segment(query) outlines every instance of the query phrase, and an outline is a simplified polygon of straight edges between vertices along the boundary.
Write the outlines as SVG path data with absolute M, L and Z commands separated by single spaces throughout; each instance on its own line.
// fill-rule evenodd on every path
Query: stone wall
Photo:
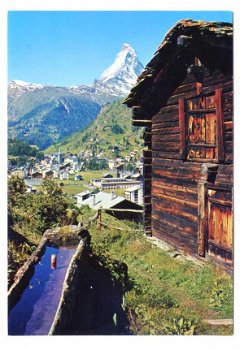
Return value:
M 18 302 L 24 290 L 27 286 L 34 273 L 35 266 L 41 258 L 45 251 L 46 245 L 63 246 L 67 246 L 71 245 L 78 244 L 80 240 L 80 233 L 82 229 L 80 226 L 71 225 L 64 228 L 49 229 L 45 231 L 39 244 L 35 251 L 28 259 L 24 264 L 17 272 L 14 278 L 14 281 L 10 288 L 8 292 L 8 306 L 9 312 L 14 305 Z M 65 228 L 69 231 L 67 236 L 64 234 Z
M 15 276 L 14 281 L 10 288 L 8 292 L 8 307 L 9 311 L 11 310 L 14 305 L 18 302 L 23 292 L 34 273 L 34 267 L 40 259 L 43 254 L 44 254 L 45 250 L 48 240 L 48 236 L 44 234 L 37 248 L 34 253 L 30 256 L 23 266 L 18 270 Z
M 79 269 L 81 261 L 85 254 L 85 244 L 83 240 L 81 240 L 78 246 L 74 255 L 73 256 L 68 268 L 63 285 L 63 288 L 59 304 L 56 313 L 55 317 L 49 332 L 49 335 L 58 335 L 65 334 L 66 330 L 70 328 L 70 324 L 72 321 L 72 314 L 75 307 L 75 303 L 77 292 L 77 286 L 80 274 Z

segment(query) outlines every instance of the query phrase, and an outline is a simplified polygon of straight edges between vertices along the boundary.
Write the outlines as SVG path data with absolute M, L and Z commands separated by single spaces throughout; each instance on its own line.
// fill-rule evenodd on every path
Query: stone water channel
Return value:
M 8 323 L 9 335 L 46 335 L 48 334 L 54 318 L 59 302 L 63 286 L 65 275 L 71 259 L 75 251 L 75 247 L 59 247 L 59 248 L 47 246 L 44 254 L 35 267 L 34 275 L 32 277 L 16 305 L 12 308 L 9 314 Z M 54 253 L 57 257 L 57 265 L 54 270 L 51 266 L 51 257 Z
M 76 248 L 73 241 L 64 246 L 58 237 L 57 232 L 47 232 L 44 236 L 37 249 L 27 263 L 23 266 L 9 292 L 8 298 L 9 306 L 9 335 L 117 335 L 128 334 L 128 322 L 123 307 L 124 282 L 115 281 L 110 271 L 99 257 L 92 254 L 89 232 L 83 229 L 79 230 L 76 226 L 75 233 Z M 125 264 L 114 261 L 116 269 L 127 279 L 127 268 Z M 51 266 L 51 254 L 57 254 L 57 265 L 54 270 Z

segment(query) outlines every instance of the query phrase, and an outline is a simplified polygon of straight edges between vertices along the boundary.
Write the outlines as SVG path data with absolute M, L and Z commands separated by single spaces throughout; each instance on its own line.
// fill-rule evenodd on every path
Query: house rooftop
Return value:
M 218 68 L 220 71 L 232 73 L 232 64 L 233 28 L 231 23 L 219 22 L 196 21 L 189 19 L 178 21 L 175 26 L 169 30 L 160 46 L 152 59 L 138 78 L 137 83 L 131 90 L 124 102 L 128 107 L 134 107 L 133 112 L 136 121 L 136 116 L 140 119 L 148 119 L 164 105 L 171 94 L 174 90 L 185 78 L 187 74 L 187 68 L 194 63 L 195 57 L 199 58 L 202 65 L 213 71 Z
M 92 193 L 92 191 L 86 190 L 84 191 L 79 193 L 74 196 L 75 197 L 82 197 L 88 194 Z
M 137 190 L 142 189 L 142 186 L 138 185 L 140 186 L 135 186 L 125 189 L 125 192 L 132 192 Z
M 116 194 L 103 192 L 99 192 L 95 194 L 83 201 L 83 205 L 88 205 L 93 209 L 98 209 L 100 208 L 107 209 L 111 208 L 127 199 L 124 199 L 126 198 L 119 196 L 114 195 Z M 94 199 L 95 196 L 95 201 Z

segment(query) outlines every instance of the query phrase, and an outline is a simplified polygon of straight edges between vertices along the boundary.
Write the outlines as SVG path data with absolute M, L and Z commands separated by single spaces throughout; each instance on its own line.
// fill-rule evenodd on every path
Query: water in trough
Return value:
M 76 248 L 68 248 L 64 247 L 56 248 L 47 246 L 45 252 L 40 261 L 35 267 L 35 272 L 28 285 L 24 291 L 19 301 L 12 309 L 9 314 L 8 325 L 9 335 L 47 335 L 49 331 L 54 318 L 61 295 L 63 283 L 68 266 Z M 57 254 L 57 264 L 56 269 L 51 269 L 51 254 Z

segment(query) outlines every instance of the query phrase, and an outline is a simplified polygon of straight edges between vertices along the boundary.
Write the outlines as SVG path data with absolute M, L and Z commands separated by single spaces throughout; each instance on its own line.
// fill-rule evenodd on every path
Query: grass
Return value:
M 107 173 L 112 174 L 114 177 L 114 172 L 113 172 L 106 170 L 85 170 L 87 171 L 82 171 L 75 174 L 77 175 L 81 175 L 83 179 L 84 180 L 78 181 L 74 181 L 74 176 L 69 176 L 71 177 L 67 180 L 63 180 L 55 179 L 53 180 L 57 183 L 61 183 L 63 184 L 62 188 L 63 192 L 69 195 L 74 195 L 89 189 L 91 179 L 101 179 L 104 174 Z M 116 195 L 120 196 L 124 196 L 125 189 L 114 189 L 113 191 Z M 37 187 L 39 190 L 41 185 L 35 185 L 36 189 Z M 104 192 L 111 192 L 111 190 L 104 190 Z
M 24 242 L 20 242 L 18 243 L 13 240 L 9 240 L 8 243 L 8 286 L 10 287 L 13 282 L 14 278 L 15 275 L 17 271 L 26 261 L 36 248 L 36 247 L 37 246 L 30 243 Z
M 84 191 L 87 190 L 87 187 L 83 186 L 85 185 L 79 184 L 77 186 L 77 181 L 73 181 L 76 183 L 69 182 L 71 183 L 62 182 L 64 183 L 64 186 L 62 188 L 63 192 L 69 195 L 74 195 Z
M 222 335 L 231 335 L 233 331 L 231 326 L 213 326 L 203 323 L 203 319 L 210 319 L 233 318 L 233 282 L 231 277 L 222 270 L 209 264 L 201 266 L 187 260 L 173 258 L 166 252 L 151 244 L 143 234 L 140 225 L 127 221 L 121 221 L 103 212 L 101 221 L 113 227 L 97 230 L 95 221 L 90 227 L 91 241 L 93 254 L 97 256 L 110 271 L 114 279 L 122 285 L 124 295 L 123 306 L 129 321 L 129 326 L 131 334 L 146 335 L 189 335 L 193 334 Z M 35 248 L 34 244 L 28 243 L 17 244 L 9 240 L 9 282 L 13 281 L 14 271 L 21 266 Z M 85 222 L 96 213 L 87 206 L 83 206 L 81 216 Z M 127 266 L 127 270 L 118 267 Z M 65 238 L 67 233 L 64 227 Z M 124 231 L 117 229 L 122 227 Z
M 55 179 L 53 180 L 57 183 L 61 183 L 63 184 L 62 188 L 63 192 L 69 195 L 74 195 L 89 189 L 90 181 L 93 179 L 100 179 L 107 172 L 112 174 L 113 173 L 106 171 L 108 170 L 98 170 L 94 171 L 90 170 L 85 170 L 87 171 L 82 171 L 75 174 L 77 175 L 81 175 L 83 179 L 84 180 L 78 181 L 74 181 L 74 176 L 69 176 L 71 177 L 67 180 L 63 180 Z M 122 195 L 124 194 L 124 190 L 115 190 L 114 192 L 118 195 Z M 36 185 L 35 187 L 40 188 L 40 185 Z
M 130 287 L 125 287 L 124 303 L 130 323 L 130 331 L 134 334 L 227 334 L 232 334 L 232 326 L 216 327 L 204 324 L 202 319 L 232 318 L 233 307 L 232 286 L 232 278 L 221 270 L 211 265 L 199 266 L 187 260 L 180 260 L 170 257 L 166 252 L 151 244 L 141 232 L 134 232 L 130 231 L 133 224 L 120 221 L 104 213 L 101 221 L 109 223 L 111 226 L 127 228 L 128 232 L 105 228 L 100 231 L 96 229 L 95 225 L 91 227 L 92 244 L 93 252 L 104 259 L 113 271 L 113 261 L 119 261 L 128 265 L 128 276 L 130 283 Z
M 98 179 L 102 178 L 102 176 L 106 173 L 112 173 L 108 171 L 103 169 L 104 170 L 97 170 L 91 171 L 93 170 L 87 170 L 83 172 L 78 173 L 83 177 L 85 183 L 89 183 L 90 181 L 90 180 L 94 179 Z
M 60 141 L 56 144 L 49 147 L 45 152 L 48 153 L 56 152 L 60 148 L 64 152 L 78 153 L 82 150 L 84 151 L 93 150 L 97 154 L 102 153 L 103 157 L 113 158 L 115 155 L 113 146 L 116 145 L 119 147 L 119 155 L 123 156 L 127 155 L 136 148 L 140 154 L 144 146 L 143 145 L 143 128 L 133 127 L 131 123 L 131 110 L 122 104 L 123 100 L 118 100 L 106 105 L 93 123 L 89 127 L 84 130 L 71 135 Z M 111 128 L 116 125 L 118 125 L 122 131 L 117 133 Z

